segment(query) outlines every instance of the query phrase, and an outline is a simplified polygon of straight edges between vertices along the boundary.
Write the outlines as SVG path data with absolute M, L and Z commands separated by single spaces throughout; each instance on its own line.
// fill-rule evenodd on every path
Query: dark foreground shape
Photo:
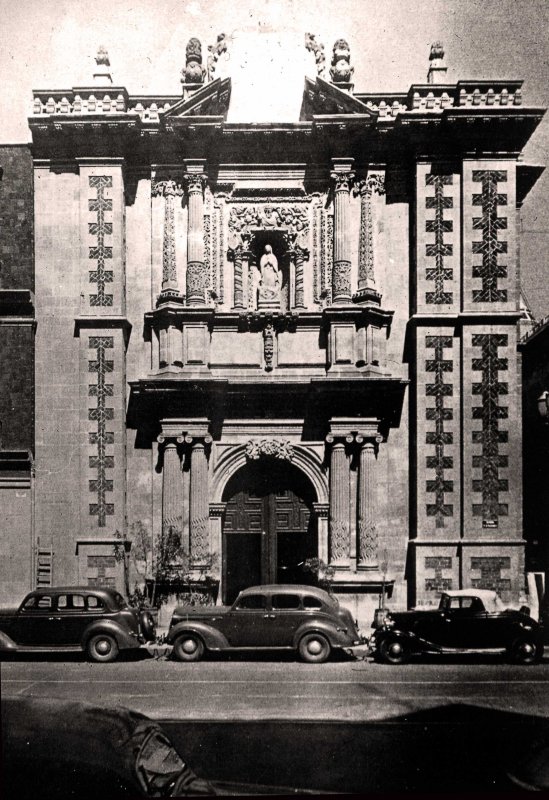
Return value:
M 159 725 L 143 715 L 124 708 L 109 709 L 78 702 L 14 698 L 2 701 L 3 797 L 33 800 L 40 797 L 55 800 L 70 798 L 86 799 L 202 795 L 215 795 L 215 790 L 208 782 L 197 777 L 184 762 Z
M 162 727 L 144 715 L 121 707 L 109 708 L 78 702 L 44 699 L 10 698 L 2 701 L 2 760 L 0 796 L 5 800 L 128 800 L 141 797 L 242 796 L 301 794 L 322 794 L 322 791 L 256 784 L 240 781 L 241 776 L 249 782 L 250 766 L 246 766 L 236 778 L 232 775 L 217 781 L 209 781 L 197 776 L 180 754 L 182 748 L 194 739 L 193 724 L 183 723 L 183 740 L 176 748 Z M 201 770 L 207 772 L 207 760 L 214 761 L 215 742 L 210 742 L 208 748 L 209 756 Z M 230 761 L 231 757 L 228 751 L 224 756 Z

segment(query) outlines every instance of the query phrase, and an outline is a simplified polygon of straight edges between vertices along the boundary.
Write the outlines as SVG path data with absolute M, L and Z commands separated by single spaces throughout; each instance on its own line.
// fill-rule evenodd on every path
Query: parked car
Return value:
M 32 652 L 85 651 L 91 660 L 99 662 L 110 662 L 118 657 L 119 651 L 139 648 L 142 644 L 155 638 L 154 623 L 149 611 L 130 608 L 120 593 L 110 588 L 82 587 L 42 587 L 28 594 L 18 608 L 0 608 L 0 653 Z
M 276 649 L 297 651 L 302 660 L 320 664 L 328 659 L 333 649 L 348 649 L 361 643 L 359 632 L 350 612 L 340 606 L 338 600 L 323 590 L 311 586 L 278 584 L 251 587 L 240 592 L 232 606 L 193 607 L 187 606 L 177 607 L 173 614 L 166 642 L 173 645 L 173 657 L 181 661 L 199 661 L 207 651 L 229 651 L 241 649 Z
M 415 655 L 427 653 L 490 652 L 498 651 L 505 652 L 515 663 L 530 664 L 539 661 L 543 654 L 543 627 L 522 610 L 506 608 L 496 592 L 488 590 L 465 589 L 443 592 L 438 609 L 401 612 L 387 612 L 380 627 L 374 632 L 370 640 L 370 646 L 377 660 L 389 664 L 403 664 Z

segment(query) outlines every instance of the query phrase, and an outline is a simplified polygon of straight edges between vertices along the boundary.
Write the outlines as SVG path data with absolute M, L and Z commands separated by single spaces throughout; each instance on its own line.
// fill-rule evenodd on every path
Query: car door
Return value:
M 273 617 L 271 629 L 272 633 L 273 646 L 289 647 L 293 646 L 294 636 L 299 626 L 302 624 L 306 617 L 301 608 L 301 598 L 298 594 L 280 593 L 273 593 L 271 597 L 271 613 Z
M 49 646 L 56 645 L 57 621 L 56 596 L 52 594 L 41 594 L 32 596 L 25 601 L 18 613 L 18 617 L 14 632 L 15 641 L 19 644 L 26 646 Z
M 486 624 L 486 614 L 481 599 L 471 596 L 451 597 L 445 612 L 446 628 L 446 646 L 464 649 L 477 649 L 488 646 L 485 642 Z
M 68 593 L 63 595 L 59 595 L 57 604 L 58 632 L 57 637 L 58 643 L 68 646 L 75 646 L 80 644 L 85 630 L 89 624 L 102 615 L 104 607 L 103 601 L 99 598 L 77 593 Z
M 223 618 L 223 630 L 231 647 L 272 647 L 272 628 L 274 617 L 269 607 L 267 594 L 261 593 L 253 593 L 237 598 L 232 608 Z

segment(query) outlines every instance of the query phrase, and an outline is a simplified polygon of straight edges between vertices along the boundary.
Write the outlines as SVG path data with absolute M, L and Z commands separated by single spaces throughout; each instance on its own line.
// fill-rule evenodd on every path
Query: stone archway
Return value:
M 314 576 L 304 568 L 306 560 L 318 557 L 318 532 L 317 519 L 313 507 L 316 497 L 314 487 L 303 472 L 286 460 L 264 457 L 249 461 L 234 473 L 227 483 L 223 493 L 224 511 L 222 536 L 223 602 L 231 603 L 241 589 L 257 584 L 282 583 L 314 583 Z

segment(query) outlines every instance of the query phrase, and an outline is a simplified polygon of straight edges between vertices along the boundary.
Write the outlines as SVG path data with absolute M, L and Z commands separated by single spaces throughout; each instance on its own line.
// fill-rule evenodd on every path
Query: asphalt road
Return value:
M 22 659 L 1 662 L 0 669 L 2 696 L 50 697 L 82 700 L 109 705 L 124 705 L 160 720 L 276 720 L 381 721 L 428 709 L 460 704 L 549 718 L 549 659 L 536 666 L 512 666 L 497 658 L 423 661 L 395 667 L 376 664 L 371 661 L 340 660 L 319 665 L 303 664 L 291 658 L 254 657 L 208 660 L 193 665 L 146 657 L 108 664 L 89 663 L 77 655 Z
M 0 666 L 2 697 L 78 699 L 106 706 L 123 705 L 158 719 L 185 760 L 201 776 L 220 781 L 234 781 L 331 792 L 447 792 L 512 791 L 507 771 L 520 771 L 522 762 L 540 747 L 549 746 L 549 659 L 537 666 L 519 667 L 506 664 L 500 659 L 429 660 L 397 667 L 344 659 L 320 665 L 301 664 L 290 657 L 217 658 L 191 665 L 146 657 L 109 664 L 92 664 L 77 655 L 6 660 Z M 549 751 L 544 763 L 549 776 Z

